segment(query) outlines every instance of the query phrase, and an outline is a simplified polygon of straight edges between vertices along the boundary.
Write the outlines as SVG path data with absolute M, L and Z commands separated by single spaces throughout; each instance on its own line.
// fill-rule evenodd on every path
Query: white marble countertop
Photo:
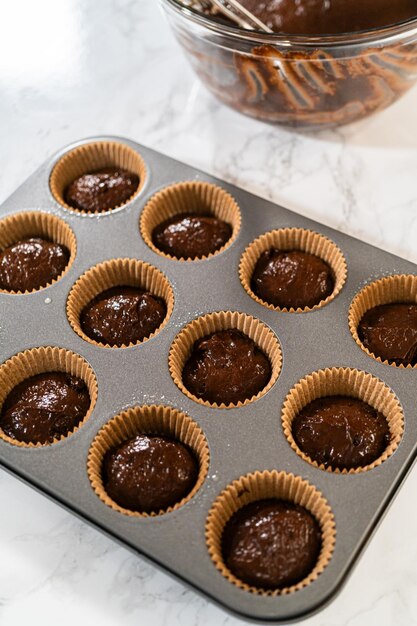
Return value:
M 417 88 L 389 110 L 368 121 L 340 131 L 303 135 L 253 121 L 219 105 L 195 79 L 162 17 L 155 0 L 59 0 L 15 0 L 4 5 L 0 25 L 0 203 L 55 150 L 76 139 L 96 134 L 114 134 L 127 136 L 327 224 L 417 262 Z M 5 626 L 47 626 L 80 624 L 178 626 L 235 626 L 242 623 L 134 556 L 9 475 L 0 470 L 0 625 Z M 303 622 L 308 626 L 384 626 L 417 624 L 417 469 L 413 471 L 341 594 L 320 614 Z

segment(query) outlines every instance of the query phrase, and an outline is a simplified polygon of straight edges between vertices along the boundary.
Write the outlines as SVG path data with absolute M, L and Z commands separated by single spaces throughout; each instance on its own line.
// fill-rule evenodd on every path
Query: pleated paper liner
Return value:
M 0 251 L 24 239 L 35 237 L 42 238 L 64 246 L 69 250 L 70 256 L 67 266 L 59 276 L 41 287 L 23 292 L 19 291 L 7 290 L 0 289 L 0 293 L 19 294 L 26 293 L 32 293 L 41 289 L 48 287 L 64 276 L 72 264 L 76 255 L 77 248 L 75 235 L 69 226 L 61 219 L 53 215 L 37 211 L 28 211 L 14 214 L 0 221 Z
M 287 472 L 267 471 L 250 473 L 236 480 L 223 490 L 214 503 L 209 513 L 206 524 L 206 541 L 209 553 L 216 567 L 227 580 L 243 590 L 265 596 L 275 596 L 287 594 L 300 590 L 315 581 L 329 563 L 334 549 L 336 533 L 334 517 L 329 505 L 321 493 L 312 485 L 300 477 Z M 234 513 L 251 502 L 273 498 L 297 504 L 308 510 L 315 518 L 320 526 L 322 537 L 322 546 L 316 564 L 308 576 L 296 584 L 291 586 L 272 590 L 267 590 L 251 586 L 238 579 L 229 569 L 224 561 L 222 553 L 222 537 L 225 526 Z
M 257 400 L 268 392 L 278 379 L 282 364 L 282 357 L 280 345 L 276 336 L 264 323 L 253 317 L 243 313 L 228 311 L 224 312 L 216 312 L 197 318 L 182 329 L 175 339 L 170 349 L 169 356 L 169 368 L 172 378 L 179 389 L 191 399 L 205 406 L 224 409 L 244 406 Z M 186 362 L 190 356 L 194 345 L 196 341 L 212 333 L 230 329 L 237 329 L 252 339 L 258 348 L 262 350 L 269 359 L 272 372 L 270 381 L 259 393 L 251 398 L 237 403 L 225 404 L 210 403 L 195 396 L 184 386 L 182 379 L 182 373 Z
M 398 399 L 391 389 L 383 382 L 370 374 L 356 369 L 335 367 L 317 371 L 305 377 L 296 384 L 286 397 L 282 412 L 282 425 L 284 433 L 291 447 L 303 460 L 320 469 L 339 474 L 356 474 L 367 471 L 379 466 L 395 452 L 401 440 L 404 429 L 404 414 Z M 391 436 L 390 442 L 382 455 L 372 463 L 362 467 L 349 469 L 327 468 L 313 460 L 299 448 L 292 435 L 292 425 L 293 421 L 303 408 L 316 399 L 329 396 L 347 396 L 359 399 L 368 404 L 383 414 L 387 421 Z
M 349 311 L 349 326 L 352 336 L 359 347 L 371 357 L 381 363 L 404 369 L 417 368 L 417 365 L 398 365 L 395 363 L 387 360 L 383 360 L 364 346 L 358 335 L 358 326 L 365 313 L 376 306 L 394 303 L 410 303 L 417 304 L 417 276 L 413 275 L 392 275 L 378 280 L 366 286 L 356 295 L 351 304 Z
M 119 286 L 129 286 L 143 289 L 164 300 L 167 310 L 164 321 L 155 331 L 138 343 L 142 343 L 153 337 L 168 324 L 174 305 L 174 294 L 172 288 L 164 274 L 152 265 L 140 260 L 125 258 L 119 258 L 103 262 L 87 270 L 72 287 L 67 302 L 67 316 L 73 330 L 84 340 L 94 345 L 107 348 L 125 348 L 138 345 L 132 342 L 128 345 L 114 346 L 97 342 L 85 334 L 80 323 L 80 317 L 83 310 L 96 296 L 108 289 Z
M 161 190 L 150 199 L 141 213 L 140 222 L 140 232 L 146 244 L 156 253 L 167 258 L 183 261 L 189 261 L 206 259 L 222 252 L 235 241 L 239 232 L 241 223 L 241 215 L 239 207 L 233 197 L 223 189 L 213 184 L 202 181 L 191 181 L 174 184 Z M 185 213 L 202 214 L 209 214 L 231 225 L 232 229 L 232 235 L 225 245 L 218 250 L 208 255 L 195 258 L 178 258 L 164 252 L 155 246 L 152 240 L 153 230 L 168 218 Z
M 21 352 L 6 361 L 0 368 L 0 411 L 9 393 L 21 382 L 36 375 L 48 372 L 64 372 L 81 379 L 85 382 L 88 388 L 90 397 L 90 406 L 85 416 L 75 429 L 55 440 L 51 443 L 56 443 L 76 432 L 89 418 L 96 403 L 98 391 L 97 380 L 93 370 L 86 360 L 77 354 L 70 351 L 56 347 L 40 347 Z M 16 440 L 6 435 L 0 427 L 0 438 L 16 446 L 29 448 L 40 447 L 51 444 L 27 443 Z
M 294 313 L 306 312 L 318 309 L 328 304 L 339 294 L 345 283 L 347 276 L 347 265 L 343 254 L 336 244 L 324 236 L 309 230 L 298 228 L 284 228 L 265 233 L 252 242 L 246 249 L 241 258 L 239 268 L 239 276 L 243 287 L 250 297 L 260 304 L 272 310 Z M 254 293 L 251 287 L 252 276 L 257 262 L 263 253 L 273 248 L 285 251 L 295 250 L 306 252 L 319 257 L 329 265 L 332 270 L 335 284 L 332 294 L 315 306 L 296 309 L 276 306 L 261 299 Z
M 124 411 L 111 419 L 98 433 L 93 441 L 89 451 L 87 465 L 88 475 L 94 491 L 103 502 L 114 510 L 132 517 L 155 517 L 178 509 L 192 499 L 201 487 L 207 475 L 209 464 L 209 448 L 205 435 L 199 426 L 186 414 L 176 409 L 160 405 L 146 405 L 134 407 Z M 189 494 L 176 504 L 166 509 L 147 513 L 131 511 L 122 507 L 112 500 L 106 492 L 102 481 L 102 465 L 105 453 L 139 434 L 167 436 L 184 444 L 194 452 L 199 464 L 199 471 L 197 481 Z
M 114 141 L 99 141 L 82 145 L 72 150 L 59 159 L 52 171 L 49 182 L 52 195 L 59 204 L 71 211 L 81 214 L 105 214 L 123 206 L 134 199 L 141 192 L 147 177 L 147 172 L 144 160 L 139 153 L 127 145 Z M 139 186 L 129 199 L 113 208 L 95 212 L 82 211 L 67 204 L 64 198 L 65 189 L 78 177 L 108 167 L 116 167 L 125 169 L 139 176 Z

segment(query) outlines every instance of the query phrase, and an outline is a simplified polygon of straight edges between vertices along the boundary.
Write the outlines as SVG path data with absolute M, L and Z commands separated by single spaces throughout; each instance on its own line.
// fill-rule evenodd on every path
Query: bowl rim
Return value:
M 212 32 L 243 42 L 251 42 L 256 45 L 268 44 L 275 45 L 279 44 L 288 48 L 294 46 L 316 47 L 320 45 L 323 50 L 327 47 L 348 47 L 366 43 L 394 43 L 398 39 L 403 39 L 404 35 L 408 37 L 415 34 L 417 38 L 417 14 L 414 18 L 381 28 L 376 28 L 353 32 L 334 35 L 291 35 L 275 33 L 271 34 L 246 30 L 214 21 L 195 10 L 182 4 L 180 0 L 160 0 L 160 2 L 188 20 Z

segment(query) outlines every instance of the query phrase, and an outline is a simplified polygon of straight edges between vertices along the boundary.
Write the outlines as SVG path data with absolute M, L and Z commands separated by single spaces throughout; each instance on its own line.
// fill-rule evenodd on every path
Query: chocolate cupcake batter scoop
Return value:
M 70 183 L 64 191 L 64 198 L 66 203 L 70 206 L 81 211 L 90 212 L 102 212 L 113 209 L 129 200 L 139 186 L 139 177 L 135 174 L 125 169 L 116 167 L 107 167 L 80 176 Z
M 267 357 L 248 336 L 237 330 L 233 329 L 216 332 L 197 341 L 183 371 L 183 381 L 186 388 L 197 397 L 212 403 L 234 404 L 251 398 L 261 391 L 268 383 L 271 377 L 271 366 Z
M 394 303 L 377 306 L 367 311 L 360 321 L 358 328 L 358 335 L 364 346 L 371 352 L 382 359 L 389 361 L 397 365 L 417 365 L 417 305 L 412 303 Z
M 232 227 L 227 223 L 211 215 L 189 214 L 181 214 L 172 217 L 158 225 L 154 230 L 152 236 L 154 245 L 160 250 L 177 258 L 193 259 L 203 257 L 215 252 L 224 246 L 232 235 Z
M 17 385 L 9 394 L 3 405 L 0 420 L 0 426 L 6 435 L 16 440 L 26 443 L 41 444 L 52 443 L 54 439 L 59 439 L 73 430 L 84 418 L 90 406 L 90 396 L 87 386 L 83 380 L 62 372 L 49 372 L 31 377 Z
M 68 265 L 70 254 L 66 246 L 37 237 L 20 240 L 4 249 L 0 254 L 0 289 L 25 292 L 44 287 L 53 280 L 59 277 Z
M 192 489 L 197 479 L 198 473 L 198 462 L 189 448 L 182 443 L 163 436 L 139 435 L 110 450 L 105 456 L 103 464 L 103 478 L 104 486 L 109 496 L 116 502 L 126 509 L 139 512 L 156 512 L 169 507 L 182 500 Z
M 222 539 L 222 550 L 225 563 L 237 578 L 254 587 L 265 589 L 278 589 L 300 582 L 311 572 L 317 561 L 321 547 L 321 533 L 317 521 L 305 508 L 292 503 L 275 499 L 265 499 L 248 504 L 235 513 L 225 526 Z

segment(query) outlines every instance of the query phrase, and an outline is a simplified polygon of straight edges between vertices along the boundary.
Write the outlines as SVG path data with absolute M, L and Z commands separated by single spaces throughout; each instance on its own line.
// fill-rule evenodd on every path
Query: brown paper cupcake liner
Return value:
M 8 436 L 0 429 L 0 438 L 16 446 L 30 448 L 37 448 L 51 445 L 65 439 L 77 431 L 90 417 L 95 407 L 98 391 L 97 379 L 92 368 L 84 358 L 68 350 L 55 347 L 40 347 L 21 352 L 6 361 L 0 368 L 0 411 L 9 393 L 21 382 L 36 375 L 48 372 L 64 372 L 81 379 L 86 383 L 90 396 L 90 406 L 83 420 L 73 430 L 50 443 L 42 444 L 27 443 L 16 440 Z
M 106 261 L 91 268 L 82 275 L 73 286 L 69 294 L 67 302 L 67 317 L 72 328 L 82 339 L 96 346 L 107 348 L 126 348 L 143 343 L 156 335 L 167 325 L 174 307 L 174 295 L 172 287 L 163 273 L 152 265 L 140 260 L 125 258 Z M 82 329 L 80 322 L 80 317 L 83 310 L 96 296 L 110 288 L 119 286 L 127 286 L 141 288 L 165 300 L 167 311 L 164 321 L 155 331 L 141 341 L 136 343 L 132 342 L 128 345 L 114 346 L 98 342 L 86 335 Z
M 299 590 L 309 585 L 318 578 L 330 561 L 334 550 L 336 533 L 334 517 L 329 505 L 321 493 L 310 483 L 298 476 L 281 471 L 275 470 L 251 473 L 236 480 L 223 490 L 214 503 L 209 513 L 206 524 L 206 541 L 209 553 L 216 567 L 227 580 L 243 590 L 265 596 L 285 595 Z M 322 547 L 316 565 L 307 577 L 292 586 L 273 590 L 267 590 L 251 586 L 238 579 L 228 568 L 224 561 L 222 553 L 222 537 L 225 526 L 234 513 L 251 502 L 270 498 L 275 498 L 297 504 L 308 510 L 319 523 L 322 535 Z
M 146 181 L 147 171 L 144 160 L 139 153 L 127 145 L 114 141 L 100 141 L 82 145 L 72 150 L 59 159 L 52 171 L 49 182 L 51 192 L 56 201 L 65 208 L 73 212 L 86 215 L 102 215 L 120 208 L 133 200 L 141 191 Z M 67 204 L 64 198 L 65 189 L 78 177 L 105 167 L 120 167 L 138 175 L 139 179 L 139 184 L 137 189 L 128 200 L 111 209 L 91 212 L 78 209 Z
M 18 291 L 0 289 L 0 293 L 19 294 L 25 293 L 26 294 L 35 292 L 50 286 L 59 280 L 65 275 L 75 259 L 77 247 L 75 235 L 69 226 L 61 219 L 53 215 L 37 211 L 28 211 L 14 214 L 0 221 L 0 251 L 24 239 L 35 237 L 39 237 L 63 245 L 69 250 L 70 256 L 67 266 L 59 276 L 42 287 L 22 292 Z
M 282 412 L 282 425 L 284 433 L 291 447 L 303 460 L 320 469 L 339 474 L 357 474 L 378 467 L 394 453 L 400 443 L 404 429 L 404 414 L 398 399 L 391 389 L 383 382 L 370 374 L 356 369 L 336 367 L 317 371 L 305 377 L 296 384 L 286 397 Z M 303 408 L 316 399 L 324 397 L 341 395 L 358 398 L 371 406 L 383 414 L 387 421 L 391 435 L 391 441 L 382 455 L 372 463 L 363 467 L 351 469 L 327 468 L 313 460 L 299 448 L 292 435 L 292 425 L 293 421 Z
M 417 368 L 417 365 L 398 365 L 390 361 L 382 359 L 366 348 L 359 338 L 357 329 L 359 324 L 365 313 L 376 306 L 393 303 L 413 303 L 417 304 L 417 276 L 413 275 L 395 275 L 380 279 L 366 286 L 356 295 L 351 304 L 348 318 L 350 331 L 357 345 L 367 354 L 378 362 L 398 368 L 407 369 Z
M 328 304 L 340 293 L 346 281 L 347 275 L 347 265 L 343 254 L 336 244 L 324 236 L 309 230 L 298 228 L 285 228 L 265 233 L 252 242 L 245 250 L 240 260 L 239 273 L 240 280 L 245 290 L 252 299 L 269 309 L 283 312 L 300 313 L 316 310 Z M 297 308 L 278 307 L 263 300 L 254 293 L 251 287 L 251 280 L 256 264 L 263 252 L 275 248 L 282 250 L 296 250 L 306 252 L 319 257 L 329 265 L 333 272 L 335 284 L 332 294 L 313 307 Z
M 182 261 L 204 260 L 222 252 L 236 240 L 241 224 L 241 215 L 240 210 L 236 202 L 230 194 L 220 187 L 203 181 L 191 181 L 174 184 L 161 190 L 150 199 L 141 213 L 140 222 L 140 232 L 146 244 L 156 253 L 167 258 Z M 232 235 L 225 245 L 218 250 L 208 255 L 195 258 L 178 258 L 164 252 L 155 246 L 152 240 L 152 234 L 155 228 L 167 219 L 184 213 L 203 214 L 210 214 L 232 226 Z
M 282 364 L 282 357 L 280 345 L 276 336 L 264 323 L 253 317 L 243 313 L 227 311 L 225 312 L 215 312 L 196 319 L 183 328 L 174 340 L 169 353 L 169 368 L 172 378 L 179 389 L 191 399 L 205 406 L 223 409 L 241 407 L 257 400 L 267 393 L 278 379 Z M 208 402 L 193 395 L 184 385 L 182 379 L 182 373 L 186 362 L 191 354 L 194 345 L 196 341 L 212 333 L 230 329 L 237 329 L 252 339 L 257 346 L 268 356 L 272 371 L 271 379 L 264 389 L 252 398 L 226 405 Z
M 205 435 L 199 426 L 186 414 L 170 407 L 159 405 L 145 405 L 134 407 L 124 411 L 111 419 L 98 433 L 93 441 L 88 454 L 87 471 L 92 486 L 95 492 L 102 501 L 114 510 L 132 517 L 155 517 L 178 509 L 191 500 L 200 489 L 208 473 L 209 461 L 209 448 Z M 188 495 L 174 505 L 166 509 L 148 513 L 142 513 L 126 509 L 114 502 L 105 491 L 102 478 L 102 465 L 105 454 L 111 449 L 140 434 L 168 436 L 186 445 L 192 449 L 199 463 L 199 474 L 195 485 Z

